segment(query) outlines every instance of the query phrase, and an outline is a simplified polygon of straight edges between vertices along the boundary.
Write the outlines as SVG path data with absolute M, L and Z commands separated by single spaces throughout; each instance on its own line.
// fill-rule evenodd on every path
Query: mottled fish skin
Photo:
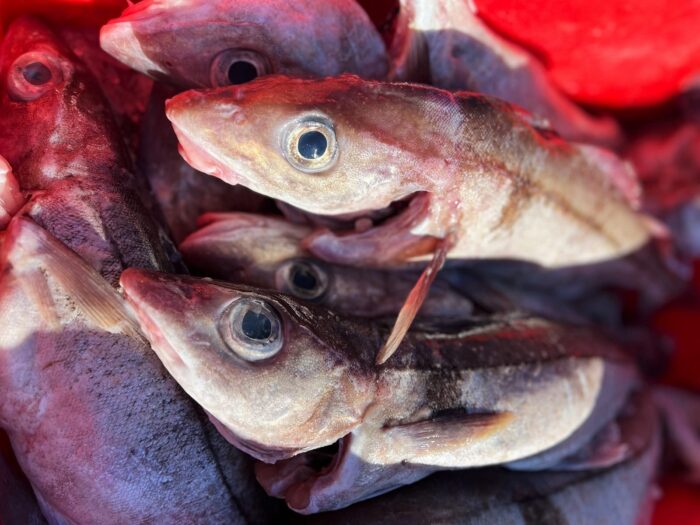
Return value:
M 275 0 L 263 2 L 256 0 L 145 0 L 126 9 L 122 16 L 109 22 L 101 29 L 101 45 L 106 51 L 125 64 L 154 78 L 185 87 L 203 87 L 230 83 L 226 74 L 229 63 L 239 58 L 255 65 L 259 74 L 283 73 L 295 76 L 329 76 L 347 72 L 370 78 L 384 78 L 387 70 L 387 55 L 381 37 L 364 11 L 354 0 L 328 0 L 321 2 L 310 0 Z M 219 68 L 223 59 L 225 63 L 223 73 Z
M 240 86 L 183 93 L 167 102 L 167 115 L 173 124 L 186 159 L 194 167 L 233 184 L 243 184 L 257 192 L 285 202 L 312 214 L 361 217 L 371 211 L 385 209 L 393 202 L 410 199 L 402 212 L 378 225 L 357 231 L 320 230 L 304 242 L 307 248 L 318 257 L 333 262 L 365 266 L 385 266 L 427 256 L 442 240 L 452 238 L 451 259 L 514 259 L 552 270 L 593 268 L 597 278 L 635 289 L 659 302 L 678 292 L 680 278 L 658 257 L 635 257 L 641 250 L 656 243 L 649 219 L 633 209 L 627 166 L 610 154 L 569 143 L 533 126 L 507 103 L 472 93 L 453 93 L 425 86 L 366 81 L 347 75 L 313 81 L 271 76 Z M 301 136 L 311 126 L 322 130 L 331 141 L 312 173 L 296 167 L 292 159 Z
M 370 525 L 406 525 L 441 524 L 479 525 L 496 524 L 519 525 L 637 525 L 650 523 L 653 506 L 658 493 L 655 481 L 658 472 L 661 449 L 661 435 L 657 415 L 645 410 L 633 416 L 646 418 L 641 425 L 643 442 L 641 448 L 628 460 L 608 469 L 578 472 L 541 472 L 519 473 L 497 468 L 437 473 L 424 480 L 379 497 L 355 504 L 347 509 L 298 518 L 292 523 L 307 525 L 352 525 L 359 523 Z
M 14 218 L 4 238 L 0 282 L 0 317 L 13 320 L 0 335 L 0 426 L 6 429 L 19 461 L 52 523 L 259 523 L 272 507 L 254 494 L 251 468 L 238 453 L 223 449 L 202 414 L 167 375 L 134 324 L 115 288 L 122 269 L 132 266 L 166 270 L 172 268 L 167 240 L 147 213 L 110 112 L 90 74 L 45 25 L 33 18 L 15 20 L 1 47 L 0 151 L 12 164 L 21 189 L 32 196 L 20 215 Z
M 45 525 L 46 521 L 41 512 L 31 487 L 21 472 L 9 449 L 9 443 L 5 434 L 0 431 L 0 522 L 4 525 Z
M 550 81 L 542 64 L 524 49 L 509 42 L 490 29 L 479 17 L 473 2 L 462 0 L 400 0 L 400 7 L 390 39 L 391 72 L 389 78 L 395 81 L 425 82 L 438 87 L 455 91 L 467 90 L 497 97 L 520 106 L 548 124 L 566 139 L 605 145 L 614 145 L 621 140 L 621 132 L 612 118 L 596 118 L 587 114 L 564 96 Z
M 366 269 L 324 263 L 313 257 L 303 247 L 300 242 L 312 232 L 308 226 L 290 223 L 283 218 L 242 213 L 220 213 L 201 216 L 201 227 L 182 242 L 179 248 L 187 265 L 194 273 L 227 281 L 279 291 L 326 307 L 341 314 L 372 318 L 396 315 L 418 276 L 416 272 Z M 468 298 L 452 290 L 446 282 L 437 280 L 419 313 L 425 319 L 455 322 L 472 317 L 475 308 Z M 303 282 L 295 283 L 295 275 L 300 275 Z
M 267 464 L 257 464 L 258 479 L 270 494 L 284 498 L 296 512 L 310 513 L 339 508 L 419 479 L 436 470 L 502 464 L 529 457 L 537 469 L 555 465 L 561 458 L 537 462 L 532 458 L 574 438 L 577 450 L 614 418 L 637 379 L 635 368 L 616 346 L 588 329 L 554 324 L 532 318 L 485 320 L 452 333 L 410 331 L 394 356 L 381 367 L 374 363 L 374 349 L 386 337 L 387 329 L 375 323 L 345 318 L 321 307 L 305 305 L 282 294 L 202 279 L 129 269 L 122 274 L 121 285 L 156 353 L 174 378 L 207 411 L 230 442 Z M 244 327 L 257 323 L 262 315 L 267 321 L 266 343 L 250 347 Z M 318 468 L 325 447 L 340 440 L 339 450 Z M 587 437 L 575 431 L 588 423 Z M 559 399 L 558 410 L 552 410 L 551 399 Z

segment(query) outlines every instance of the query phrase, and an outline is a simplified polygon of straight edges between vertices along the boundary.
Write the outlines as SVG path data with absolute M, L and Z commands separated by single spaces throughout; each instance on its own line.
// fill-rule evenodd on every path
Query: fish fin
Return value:
M 382 364 L 394 354 L 413 322 L 418 312 L 423 304 L 438 273 L 444 264 L 447 254 L 453 243 L 450 236 L 439 243 L 431 261 L 421 275 L 407 297 L 399 313 L 388 339 L 380 350 L 375 361 L 377 365 Z
M 636 173 L 631 163 L 621 159 L 612 152 L 606 149 L 588 144 L 576 144 L 577 149 L 590 163 L 598 168 L 606 177 L 613 187 L 617 189 L 633 209 L 639 210 L 641 206 L 642 192 L 642 188 Z
M 121 297 L 97 271 L 48 232 L 29 218 L 19 216 L 11 224 L 6 242 L 11 243 L 7 248 L 8 260 L 15 267 L 41 274 L 45 282 L 44 274 L 51 275 L 68 294 L 70 298 L 91 321 L 100 328 L 113 333 L 125 333 L 132 336 L 141 337 L 138 326 L 131 316 Z M 39 304 L 43 304 L 44 299 L 40 299 Z
M 622 462 L 630 458 L 634 451 L 632 447 L 622 439 L 622 437 L 616 424 L 612 424 L 607 427 L 604 435 L 596 436 L 594 442 L 573 454 L 564 458 L 554 465 L 547 467 L 552 470 L 569 471 L 575 471 L 607 468 Z
M 507 426 L 513 419 L 513 414 L 509 412 L 481 413 L 472 413 L 460 412 L 434 416 L 427 419 L 401 424 L 385 426 L 383 430 L 388 436 L 409 449 L 411 454 L 419 456 L 425 453 L 446 452 L 463 448 L 471 441 L 483 439 Z

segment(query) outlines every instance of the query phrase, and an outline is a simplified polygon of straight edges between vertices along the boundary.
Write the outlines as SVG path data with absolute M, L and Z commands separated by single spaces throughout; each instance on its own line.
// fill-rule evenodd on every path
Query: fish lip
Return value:
M 408 217 L 412 225 L 418 224 L 429 215 L 429 209 L 430 193 L 423 191 L 415 191 L 393 200 L 386 206 L 382 208 L 369 209 L 338 215 L 314 213 L 298 208 L 292 207 L 292 211 L 297 213 L 296 221 L 302 217 L 314 226 L 323 228 L 330 231 L 339 236 L 355 233 L 354 225 L 361 219 L 368 218 L 373 221 L 371 228 L 377 228 L 391 221 L 399 221 Z M 290 212 L 288 203 L 282 203 L 281 212 L 286 215 Z M 420 200 L 425 205 L 417 206 L 418 212 L 410 205 Z M 371 218 L 372 214 L 379 217 L 377 223 Z M 383 217 L 382 212 L 388 212 Z
M 161 353 L 167 360 L 168 365 L 166 367 L 175 366 L 186 370 L 187 366 L 178 353 L 170 343 L 164 333 L 158 329 L 153 317 L 148 313 L 148 309 L 143 306 L 144 302 L 138 290 L 138 279 L 151 272 L 134 268 L 128 268 L 122 272 L 120 279 L 120 284 L 123 290 L 124 297 L 137 318 L 142 331 L 148 334 L 153 341 L 150 345 L 153 351 L 161 357 Z M 161 360 L 165 366 L 165 360 Z
M 340 469 L 349 454 L 352 434 L 348 433 L 336 441 L 338 448 L 330 462 L 318 470 L 308 466 L 304 460 L 318 453 L 321 449 L 316 449 L 301 453 L 287 460 L 282 460 L 272 464 L 256 463 L 255 470 L 257 480 L 270 496 L 283 498 L 292 510 L 302 513 L 307 513 L 311 504 L 311 498 L 315 488 L 319 485 L 327 486 L 334 483 L 334 476 Z M 291 471 L 284 468 L 290 465 L 296 468 Z

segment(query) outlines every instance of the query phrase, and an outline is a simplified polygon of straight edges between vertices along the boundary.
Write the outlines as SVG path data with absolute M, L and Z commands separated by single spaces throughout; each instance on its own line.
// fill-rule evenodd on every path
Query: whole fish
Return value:
M 615 145 L 621 137 L 621 132 L 612 118 L 596 118 L 587 114 L 564 96 L 550 81 L 542 64 L 528 52 L 503 38 L 490 28 L 480 19 L 474 2 L 462 0 L 400 0 L 398 12 L 388 36 L 392 70 L 390 76 L 392 80 L 424 82 L 449 90 L 469 90 L 497 97 L 520 106 L 548 122 L 555 130 L 568 139 L 592 143 Z
M 387 71 L 387 54 L 380 35 L 362 8 L 353 0 L 327 0 L 323 2 L 274 0 L 263 2 L 251 0 L 145 0 L 127 8 L 120 17 L 109 22 L 101 29 L 101 44 L 103 49 L 125 64 L 154 78 L 187 88 L 239 84 L 270 73 L 284 73 L 295 76 L 331 76 L 346 72 L 369 78 L 383 78 Z
M 439 524 L 483 525 L 488 524 L 528 525 L 586 525 L 595 524 L 618 525 L 639 525 L 649 523 L 658 491 L 655 480 L 658 471 L 661 448 L 661 436 L 657 415 L 646 398 L 641 406 L 636 402 L 633 414 L 622 418 L 631 420 L 630 429 L 636 432 L 626 437 L 628 443 L 636 449 L 629 459 L 610 468 L 596 471 L 568 472 L 554 472 L 550 471 L 517 473 L 498 468 L 438 473 L 415 484 L 339 511 L 300 518 L 294 522 L 307 525 L 396 524 L 410 525 Z
M 12 455 L 7 439 L 4 433 L 0 430 L 0 524 L 5 525 L 42 525 L 47 522 L 42 515 L 31 487 L 26 479 L 22 474 Z
M 301 300 L 323 305 L 341 314 L 373 318 L 396 315 L 417 277 L 416 272 L 364 269 L 325 263 L 314 258 L 301 246 L 301 242 L 312 230 L 307 226 L 290 223 L 283 218 L 241 213 L 210 213 L 201 217 L 199 223 L 202 227 L 182 241 L 179 248 L 188 267 L 201 275 L 262 288 L 273 289 L 289 294 Z M 454 291 L 443 281 L 438 281 L 433 286 L 420 312 L 423 317 L 453 322 L 471 317 L 475 307 L 468 298 Z
M 32 196 L 20 214 L 13 218 L 2 245 L 0 284 L 0 318 L 13 320 L 0 332 L 0 425 L 7 430 L 19 462 L 30 481 L 50 523 L 257 523 L 273 507 L 256 495 L 251 468 L 242 455 L 226 449 L 196 407 L 167 374 L 148 347 L 115 288 L 122 270 L 129 266 L 173 270 L 172 250 L 143 205 L 140 185 L 130 168 L 108 106 L 90 75 L 49 28 L 34 18 L 21 18 L 12 24 L 0 48 L 0 151 L 12 165 L 21 189 Z
M 445 258 L 517 260 L 547 273 L 562 273 L 568 282 L 576 272 L 579 282 L 610 284 L 639 292 L 645 305 L 656 305 L 678 292 L 684 273 L 656 250 L 657 225 L 634 209 L 639 197 L 633 172 L 614 155 L 601 149 L 568 143 L 534 126 L 509 104 L 473 93 L 453 93 L 425 86 L 374 82 L 347 75 L 318 81 L 270 77 L 239 86 L 183 93 L 168 101 L 167 110 L 187 161 L 195 168 L 233 184 L 241 184 L 306 212 L 340 219 L 340 229 L 323 228 L 303 240 L 310 253 L 330 262 L 367 266 L 399 264 L 433 254 L 433 259 L 409 295 L 390 338 L 377 359 L 382 362 L 397 346 Z M 354 229 L 343 226 L 354 220 Z
M 0 229 L 4 229 L 9 223 L 11 218 L 21 207 L 24 201 L 24 198 L 19 188 L 19 185 L 8 162 L 0 154 Z
M 156 353 L 174 378 L 203 407 L 230 442 L 267 464 L 258 464 L 257 477 L 269 494 L 285 498 L 291 509 L 305 514 L 343 507 L 425 477 L 436 470 L 513 463 L 514 468 L 538 469 L 559 465 L 612 421 L 637 381 L 635 368 L 614 345 L 589 330 L 518 318 L 478 323 L 453 333 L 410 332 L 394 357 L 381 368 L 373 362 L 377 342 L 386 337 L 386 329 L 376 323 L 345 318 L 317 306 L 300 304 L 286 295 L 200 279 L 128 268 L 121 276 L 122 287 Z
M 148 177 L 174 240 L 179 242 L 196 228 L 196 220 L 202 213 L 214 211 L 258 211 L 264 208 L 264 198 L 240 186 L 234 187 L 205 176 L 189 167 L 177 153 L 177 141 L 164 115 L 164 101 L 183 88 L 225 85 L 247 81 L 259 75 L 282 73 L 299 76 L 324 76 L 350 72 L 369 77 L 384 77 L 387 69 L 387 55 L 380 36 L 364 12 L 354 0 L 333 0 L 320 3 L 307 0 L 301 2 L 242 0 L 164 0 L 146 0 L 126 9 L 122 16 L 106 24 L 101 31 L 101 42 L 104 49 L 129 66 L 174 86 L 155 86 L 142 129 L 142 145 L 139 151 L 139 166 Z

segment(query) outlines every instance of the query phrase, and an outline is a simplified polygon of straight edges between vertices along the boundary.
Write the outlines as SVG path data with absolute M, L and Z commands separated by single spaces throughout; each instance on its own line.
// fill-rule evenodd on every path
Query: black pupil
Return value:
M 45 84 L 51 80 L 52 76 L 50 69 L 40 62 L 34 62 L 23 67 L 22 72 L 24 79 L 29 83 L 33 85 L 38 86 Z
M 305 266 L 295 266 L 292 271 L 291 279 L 294 286 L 300 289 L 310 291 L 315 289 L 318 282 L 316 276 L 312 270 Z
M 243 332 L 248 338 L 256 340 L 266 340 L 271 336 L 272 328 L 272 324 L 269 318 L 263 313 L 259 313 L 249 310 L 244 315 L 241 326 Z
M 299 154 L 306 159 L 312 160 L 320 158 L 326 152 L 327 146 L 327 139 L 320 131 L 310 131 L 302 134 L 299 139 L 298 148 Z
M 254 80 L 258 75 L 257 70 L 253 64 L 247 61 L 236 61 L 231 64 L 228 71 L 228 77 L 231 84 L 242 84 Z

